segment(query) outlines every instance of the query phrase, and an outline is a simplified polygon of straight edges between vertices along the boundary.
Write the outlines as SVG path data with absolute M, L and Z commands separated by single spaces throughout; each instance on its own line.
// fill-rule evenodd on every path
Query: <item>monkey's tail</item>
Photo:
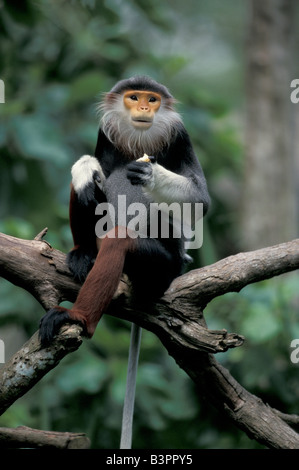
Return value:
M 131 337 L 129 353 L 127 377 L 126 390 L 123 411 L 120 446 L 120 449 L 131 449 L 132 441 L 132 436 L 133 420 L 135 396 L 136 384 L 136 379 L 139 356 L 142 328 L 133 323 L 132 322 L 131 331 Z

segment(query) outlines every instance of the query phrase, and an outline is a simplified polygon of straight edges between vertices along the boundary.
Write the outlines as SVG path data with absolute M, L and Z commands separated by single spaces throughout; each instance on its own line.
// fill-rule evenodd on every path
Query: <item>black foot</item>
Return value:
M 75 280 L 80 282 L 80 284 L 84 282 L 89 272 L 93 266 L 96 254 L 92 249 L 88 252 L 80 247 L 73 250 L 68 253 L 67 258 L 67 263 L 70 270 L 73 275 Z
M 67 309 L 60 307 L 56 307 L 51 309 L 41 318 L 39 330 L 39 337 L 42 347 L 46 347 L 50 345 L 53 340 L 54 336 L 58 333 L 61 326 L 66 323 L 75 323 L 70 317 Z

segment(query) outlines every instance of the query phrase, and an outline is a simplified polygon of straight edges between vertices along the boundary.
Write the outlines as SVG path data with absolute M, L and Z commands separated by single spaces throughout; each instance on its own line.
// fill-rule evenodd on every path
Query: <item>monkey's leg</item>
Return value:
M 41 320 L 39 333 L 41 344 L 45 346 L 49 345 L 53 338 L 58 332 L 61 326 L 66 323 L 79 323 L 83 325 L 85 333 L 88 337 L 92 336 L 102 315 L 107 308 L 118 286 L 123 270 L 126 255 L 129 250 L 133 250 L 136 244 L 136 240 L 129 237 L 127 229 L 122 227 L 116 227 L 113 233 L 109 232 L 101 242 L 101 246 L 94 265 L 80 290 L 72 309 L 57 306 L 48 311 Z M 111 239 L 111 235 L 116 236 Z

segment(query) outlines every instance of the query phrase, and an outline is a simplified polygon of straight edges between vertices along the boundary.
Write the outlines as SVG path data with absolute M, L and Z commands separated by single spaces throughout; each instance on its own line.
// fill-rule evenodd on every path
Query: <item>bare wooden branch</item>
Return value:
M 285 419 L 268 405 L 264 403 L 261 399 L 251 394 L 238 383 L 225 368 L 221 366 L 211 354 L 201 353 L 190 354 L 182 358 L 176 351 L 169 352 L 176 360 L 179 365 L 184 369 L 197 385 L 200 395 L 204 397 L 222 413 L 228 417 L 251 438 L 270 448 L 283 449 L 299 449 L 299 434 L 290 427 Z
M 44 448 L 67 449 L 86 449 L 90 447 L 90 442 L 86 435 L 82 433 L 54 432 L 42 431 L 24 426 L 20 426 L 14 429 L 8 428 L 0 428 L 0 448 Z
M 65 262 L 66 255 L 54 249 L 44 240 L 23 240 L 0 233 L 0 275 L 14 284 L 23 288 L 30 292 L 42 305 L 46 310 L 64 300 L 74 300 L 78 292 L 80 285 L 74 282 Z M 59 280 L 63 280 L 62 285 L 59 287 Z
M 0 234 L 0 275 L 31 292 L 40 302 L 44 308 L 48 309 L 65 300 L 74 301 L 76 297 L 80 287 L 72 278 L 65 262 L 66 256 L 62 253 L 50 247 L 47 242 L 38 240 L 28 241 Z M 177 309 L 176 317 L 167 297 L 147 312 L 136 311 L 130 304 L 130 285 L 124 275 L 113 301 L 107 313 L 132 321 L 156 333 L 165 331 L 166 335 L 171 335 L 173 341 L 183 346 L 210 352 L 222 352 L 232 347 L 241 346 L 244 337 L 236 334 L 229 334 L 224 330 L 211 331 L 206 328 L 199 303 L 195 316 L 193 308 L 187 310 L 187 305 L 183 305 Z
M 216 297 L 228 292 L 237 292 L 245 286 L 299 268 L 299 240 L 292 241 L 252 252 L 238 254 L 201 269 L 194 270 L 176 279 L 165 294 L 156 304 L 146 311 L 136 310 L 131 303 L 130 284 L 124 275 L 107 313 L 129 320 L 156 333 L 168 351 L 195 382 L 201 394 L 229 417 L 250 436 L 269 447 L 280 448 L 299 448 L 299 436 L 287 423 L 285 419 L 238 384 L 228 371 L 219 365 L 211 353 L 222 352 L 231 347 L 240 346 L 245 338 L 235 333 L 228 333 L 224 330 L 212 331 L 207 328 L 203 314 L 203 310 L 207 303 Z M 65 255 L 49 246 L 45 241 L 41 241 L 42 235 L 31 241 L 22 240 L 0 234 L 0 275 L 31 292 L 40 302 L 47 309 L 65 300 L 75 301 L 80 286 L 74 282 L 65 263 Z M 57 365 L 62 356 L 79 346 L 82 329 L 73 327 L 64 327 L 51 347 L 41 351 L 36 335 L 24 347 L 0 372 L 0 387 L 3 392 L 0 403 L 0 411 L 6 409 L 16 398 L 24 393 L 31 387 L 49 370 Z M 79 343 L 69 348 L 65 336 L 77 336 Z M 33 364 L 37 371 L 33 374 Z M 9 396 L 12 387 L 15 391 Z
M 198 304 L 203 307 L 210 301 L 215 298 L 228 292 L 238 292 L 246 285 L 268 279 L 283 273 L 289 272 L 299 268 L 299 238 L 288 242 L 250 252 L 241 253 L 226 258 L 212 265 L 192 271 L 176 279 L 172 284 L 167 293 L 169 301 L 171 298 L 177 302 L 187 299 L 188 303 Z
M 273 412 L 289 425 L 294 427 L 297 428 L 299 427 L 299 416 L 297 415 L 292 414 L 292 415 L 284 413 L 281 412 L 281 411 L 274 409 L 273 408 Z
M 41 241 L 44 237 L 46 234 L 48 230 L 48 228 L 45 228 L 35 236 L 34 239 L 35 240 Z
M 47 373 L 52 369 L 57 366 L 61 359 L 69 353 L 78 349 L 82 342 L 81 334 L 82 330 L 79 325 L 71 325 L 63 328 L 60 334 L 51 345 L 51 348 L 41 349 L 40 343 L 38 339 L 38 333 L 35 333 L 32 337 L 0 370 L 0 415 L 17 399 L 29 390 Z

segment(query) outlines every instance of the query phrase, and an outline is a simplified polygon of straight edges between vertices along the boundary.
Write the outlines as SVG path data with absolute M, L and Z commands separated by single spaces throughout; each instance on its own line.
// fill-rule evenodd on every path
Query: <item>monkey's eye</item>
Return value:
M 158 100 L 154 97 L 150 97 L 149 102 L 155 102 Z
M 130 95 L 130 99 L 134 101 L 138 101 L 138 99 L 136 95 L 132 95 L 131 97 Z

